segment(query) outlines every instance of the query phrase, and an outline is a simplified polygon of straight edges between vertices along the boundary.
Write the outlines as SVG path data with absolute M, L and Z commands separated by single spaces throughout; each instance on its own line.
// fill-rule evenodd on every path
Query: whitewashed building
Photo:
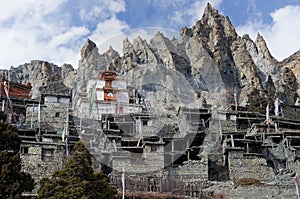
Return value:
M 78 117 L 99 120 L 101 119 L 102 114 L 112 113 L 113 114 L 122 114 L 135 113 L 142 112 L 142 105 L 137 97 L 133 88 L 128 88 L 126 80 L 117 78 L 116 73 L 111 71 L 104 71 L 99 74 L 98 78 L 90 79 L 87 84 L 87 92 L 82 93 L 78 93 L 78 101 L 76 107 L 74 107 L 74 111 L 75 109 Z

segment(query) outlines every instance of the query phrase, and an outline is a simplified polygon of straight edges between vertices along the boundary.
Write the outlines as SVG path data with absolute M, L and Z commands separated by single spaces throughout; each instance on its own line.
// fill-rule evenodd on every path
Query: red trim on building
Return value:
M 30 83 L 27 83 L 27 85 L 20 84 L 15 82 L 10 82 L 12 81 L 7 80 L 3 77 L 0 84 L 0 88 L 1 96 L 6 96 L 4 89 L 4 85 L 6 84 L 8 89 L 9 97 L 19 98 L 28 99 L 30 98 L 30 92 L 32 87 Z

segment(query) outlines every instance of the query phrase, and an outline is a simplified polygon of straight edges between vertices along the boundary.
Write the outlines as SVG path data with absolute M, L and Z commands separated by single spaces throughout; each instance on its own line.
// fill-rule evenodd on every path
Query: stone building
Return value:
M 76 131 L 75 131 L 69 126 L 72 122 L 70 119 L 71 96 L 65 93 L 58 94 L 44 93 L 39 101 L 32 101 L 26 104 L 26 116 L 24 125 L 18 126 L 19 135 L 22 141 L 21 144 L 20 155 L 22 163 L 22 170 L 31 174 L 35 181 L 35 189 L 30 193 L 23 193 L 24 197 L 30 198 L 34 198 L 39 185 L 39 181 L 43 178 L 51 176 L 55 170 L 63 169 L 65 163 L 68 155 L 72 154 L 73 147 L 79 139 Z
M 30 98 L 30 92 L 32 87 L 30 83 L 28 83 L 25 85 L 7 80 L 6 80 L 4 76 L 1 80 L 0 87 L 1 96 L 7 96 L 8 93 L 9 97 L 15 98 L 19 98 L 28 99 Z M 7 95 L 6 93 L 7 91 Z
M 137 191 L 139 186 L 136 184 L 143 184 L 150 189 L 145 191 L 161 192 L 169 179 L 176 180 L 182 182 L 189 182 L 208 179 L 208 156 L 203 154 L 203 145 L 204 139 L 208 132 L 210 113 L 209 109 L 201 109 L 181 107 L 175 116 L 177 124 L 168 123 L 166 119 L 170 119 L 167 115 L 158 117 L 147 112 L 142 113 L 120 114 L 103 114 L 97 129 L 89 129 L 93 125 L 86 126 L 82 125 L 80 136 L 88 145 L 90 152 L 95 158 L 96 164 L 101 164 L 101 168 L 111 176 L 112 183 L 118 187 L 121 171 L 125 168 L 129 180 L 133 187 L 137 187 L 136 190 L 132 188 L 132 191 Z M 179 124 L 184 126 L 180 127 L 183 131 L 179 130 Z M 81 124 L 86 123 L 84 119 Z M 175 121 L 174 118 L 169 121 Z M 157 128 L 160 124 L 161 128 Z
M 223 153 L 225 157 L 225 163 L 229 173 L 229 180 L 237 181 L 238 179 L 251 178 L 267 183 L 272 183 L 279 180 L 281 175 L 290 173 L 291 175 L 299 173 L 300 143 L 298 130 L 300 126 L 300 121 L 295 119 L 291 120 L 281 116 L 271 115 L 270 113 L 269 119 L 265 114 L 243 110 L 241 106 L 238 111 L 229 111 L 221 113 L 219 118 L 222 122 L 222 127 Z
M 300 172 L 300 141 L 299 134 L 300 122 L 296 119 L 299 115 L 297 106 L 282 106 L 281 114 L 254 112 L 245 107 L 238 106 L 225 110 L 214 110 L 209 108 L 189 107 L 181 106 L 175 113 L 156 114 L 154 110 L 146 106 L 134 89 L 127 86 L 125 81 L 119 80 L 113 72 L 107 71 L 100 73 L 100 78 L 90 81 L 87 90 L 92 92 L 78 94 L 77 110 L 71 109 L 71 103 L 76 104 L 76 98 L 71 99 L 70 93 L 56 93 L 44 92 L 40 100 L 32 100 L 18 96 L 9 98 L 17 116 L 18 111 L 23 111 L 24 115 L 22 122 L 16 123 L 22 141 L 20 150 L 23 170 L 31 174 L 35 178 L 36 188 L 32 193 L 23 193 L 27 197 L 35 197 L 40 178 L 49 177 L 56 169 L 62 169 L 68 155 L 72 154 L 72 148 L 79 139 L 84 140 L 93 158 L 94 168 L 102 170 L 110 175 L 112 186 L 120 187 L 121 172 L 125 167 L 127 190 L 131 192 L 142 191 L 175 193 L 174 190 L 181 190 L 179 194 L 194 197 L 200 197 L 208 182 L 231 182 L 238 184 L 253 182 L 260 184 L 268 184 L 269 191 L 273 185 L 281 188 L 292 183 L 293 176 Z M 9 106 L 5 106 L 3 116 L 10 113 Z M 236 190 L 229 192 L 234 195 L 239 194 Z M 292 117 L 283 117 L 284 114 L 294 115 Z M 72 114 L 77 111 L 76 115 L 80 114 L 79 118 Z M 261 190 L 252 186 L 252 190 Z
M 31 103 L 33 100 L 30 99 L 30 92 L 32 87 L 30 83 L 27 83 L 26 85 L 14 82 L 7 80 L 3 77 L 0 83 L 0 97 L 1 111 L 6 113 L 7 115 L 6 122 L 18 125 L 21 125 L 25 123 L 26 108 L 25 107 L 27 103 Z
M 117 77 L 115 72 L 109 71 L 100 72 L 99 77 L 95 79 L 89 79 L 87 86 L 87 92 L 75 94 L 74 99 L 74 109 L 77 116 L 81 118 L 88 118 L 97 120 L 101 120 L 102 113 L 131 113 L 142 112 L 142 105 L 140 104 L 141 100 L 137 98 L 136 94 L 134 89 L 127 86 L 126 80 L 120 79 Z
M 35 198 L 37 189 L 39 184 L 39 180 L 46 177 L 50 177 L 55 170 L 62 169 L 68 155 L 72 153 L 72 149 L 76 141 L 78 141 L 78 134 L 69 127 L 72 122 L 68 119 L 72 118 L 69 113 L 71 105 L 71 95 L 68 93 L 44 93 L 39 100 L 30 99 L 31 86 L 30 84 L 24 85 L 6 80 L 3 78 L 0 83 L 1 105 L 1 120 L 4 122 L 11 123 L 17 127 L 19 136 L 21 139 L 20 156 L 21 158 L 22 170 L 31 174 L 35 181 L 35 189 L 30 193 L 24 193 L 24 197 L 29 198 Z
M 47 131 L 48 130 L 53 130 L 62 132 L 65 127 L 66 129 L 69 118 L 71 102 L 71 96 L 67 94 L 56 94 L 44 93 L 40 102 L 33 103 L 31 104 L 27 104 L 26 109 L 26 123 L 31 126 L 35 127 L 39 127 L 43 130 Z

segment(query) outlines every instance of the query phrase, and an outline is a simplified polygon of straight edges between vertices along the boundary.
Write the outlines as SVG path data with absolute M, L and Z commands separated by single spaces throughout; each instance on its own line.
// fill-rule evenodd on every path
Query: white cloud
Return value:
M 100 53 L 102 53 L 108 50 L 109 46 L 111 46 L 116 50 L 120 52 L 121 48 L 120 45 L 122 45 L 122 40 L 119 38 L 123 38 L 123 32 L 128 31 L 129 27 L 125 22 L 121 21 L 115 17 L 113 15 L 113 17 L 103 22 L 98 23 L 97 26 L 96 30 L 94 31 L 90 37 L 90 39 L 96 43 L 98 47 Z
M 108 9 L 115 13 L 122 12 L 126 10 L 125 7 L 125 2 L 122 0 L 113 0 L 115 1 L 108 0 Z
M 44 60 L 60 65 L 64 63 L 70 63 L 76 68 L 80 57 L 80 50 L 86 39 L 91 34 L 99 33 L 97 38 L 109 38 L 111 33 L 119 32 L 128 27 L 125 22 L 118 21 L 115 16 L 118 12 L 125 11 L 125 4 L 123 0 L 100 0 L 89 1 L 73 0 L 28 0 L 24 1 L 14 0 L 0 0 L 1 5 L 0 10 L 0 68 L 7 68 L 28 62 L 35 59 Z M 99 29 L 94 32 L 91 28 L 95 27 L 98 22 L 103 25 L 104 30 Z
M 49 40 L 48 46 L 52 48 L 56 48 L 60 46 L 61 45 L 67 45 L 67 44 L 77 40 L 79 38 L 84 35 L 86 35 L 90 32 L 89 31 L 87 28 L 83 27 L 72 27 L 71 29 L 66 32 L 59 35 L 54 36 L 50 41 Z
M 116 13 L 123 12 L 126 10 L 125 6 L 125 1 L 123 0 L 100 0 L 102 1 L 96 0 L 89 0 L 80 5 L 79 9 L 80 9 L 79 13 L 81 20 L 88 22 L 100 19 L 104 20 L 109 18 L 113 16 Z
M 159 6 L 164 8 L 168 8 L 172 7 L 179 8 L 185 3 L 186 3 L 186 0 L 162 0 L 164 1 L 160 0 L 147 0 L 153 4 L 151 5 L 157 5 L 155 6 L 159 5 Z
M 0 3 L 1 4 L 0 11 L 0 22 L 4 22 L 4 21 L 16 18 L 21 18 L 27 15 L 27 16 L 39 14 L 45 15 L 52 12 L 54 10 L 60 5 L 66 1 L 67 0 L 45 0 L 41 1 L 35 0 L 25 0 L 27 1 L 12 0 L 6 1 L 8 0 L 1 0 Z
M 300 25 L 299 27 L 300 21 L 300 6 L 286 6 L 271 13 L 271 14 L 273 20 L 272 24 L 265 24 L 261 21 L 249 21 L 248 23 L 241 26 L 237 27 L 237 32 L 241 35 L 245 33 L 249 34 L 252 38 L 256 38 L 258 31 L 264 37 L 266 41 L 270 51 L 273 56 L 280 61 L 281 60 L 289 56 L 293 53 L 300 49 Z

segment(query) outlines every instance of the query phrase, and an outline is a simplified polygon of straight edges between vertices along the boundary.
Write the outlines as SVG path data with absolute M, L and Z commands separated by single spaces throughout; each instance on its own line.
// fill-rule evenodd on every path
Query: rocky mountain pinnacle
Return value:
M 169 184 L 174 182 L 177 190 L 180 180 L 192 190 L 192 195 L 202 193 L 203 187 L 209 194 L 204 197 L 219 198 L 240 198 L 249 192 L 255 197 L 267 192 L 269 197 L 275 198 L 285 192 L 288 196 L 283 198 L 292 198 L 293 181 L 299 170 L 299 151 L 296 147 L 299 143 L 298 129 L 299 125 L 298 110 L 300 103 L 300 50 L 279 63 L 272 55 L 262 35 L 258 33 L 256 39 L 251 39 L 249 35 L 238 35 L 228 16 L 224 16 L 208 3 L 201 19 L 191 27 L 181 27 L 178 38 L 169 38 L 162 32 L 158 32 L 148 41 L 139 36 L 131 40 L 126 37 L 123 41 L 123 55 L 111 47 L 104 53 L 100 54 L 96 43 L 87 39 L 81 50 L 81 56 L 77 67 L 65 64 L 60 67 L 47 61 L 35 60 L 7 70 L 1 70 L 0 75 L 12 81 L 24 84 L 30 82 L 33 87 L 30 97 L 39 100 L 42 93 L 62 94 L 73 94 L 73 109 L 70 113 L 74 123 L 69 129 L 76 127 L 80 138 L 86 142 L 93 153 L 93 158 L 101 160 L 96 165 L 110 171 L 112 166 L 126 164 L 126 168 L 137 168 L 141 166 L 144 171 L 135 176 L 126 171 L 132 179 L 148 179 L 150 190 L 162 190 L 163 186 L 156 187 L 155 183 L 164 180 Z M 137 94 L 147 113 L 138 114 L 107 116 L 103 117 L 104 105 L 96 112 L 103 120 L 91 120 L 84 111 L 88 104 L 86 96 L 88 80 L 96 78 L 102 70 L 110 70 L 115 72 L 119 78 L 126 80 L 127 85 L 134 89 L 133 95 Z M 149 169 L 149 162 L 153 165 L 162 165 L 164 169 L 151 172 L 151 178 L 147 178 L 145 174 Z M 280 103 L 280 116 L 274 116 L 275 110 L 274 100 L 278 98 Z M 271 121 L 265 117 L 267 110 L 272 111 Z M 238 111 L 233 111 L 232 106 L 236 104 L 241 106 Z M 49 134 L 43 142 L 48 142 L 52 136 L 61 136 Z M 80 101 L 82 106 L 80 111 L 74 111 Z M 113 174 L 117 169 L 113 166 L 112 176 L 115 180 L 117 176 Z M 106 93 L 106 97 L 117 96 L 113 93 Z M 116 103 L 116 109 L 121 110 L 121 103 Z M 115 83 L 122 86 L 121 92 L 126 92 L 122 83 Z M 115 105 L 106 101 L 107 105 L 111 108 Z M 131 104 L 140 110 L 140 106 Z M 173 182 L 171 176 L 177 176 Z M 279 191 L 279 184 L 284 186 Z M 202 191 L 195 192 L 195 187 Z M 126 178 L 134 186 L 130 178 Z M 229 187 L 228 191 L 223 188 Z
M 110 47 L 108 51 L 103 54 L 99 55 L 98 49 L 95 43 L 92 41 L 88 39 L 83 47 L 82 46 L 81 53 L 81 58 L 78 65 L 77 74 L 75 81 L 77 84 L 77 88 L 81 91 L 86 91 L 86 86 L 87 80 L 91 78 L 95 78 L 98 76 L 99 72 L 105 70 L 110 66 L 114 59 L 118 58 L 119 56 L 118 52 L 116 51 L 111 47 Z
M 289 57 L 285 59 L 281 62 L 279 63 L 279 67 L 286 67 L 290 68 L 293 72 L 297 79 L 298 84 L 300 81 L 300 50 L 296 52 Z
M 75 83 L 79 92 L 85 92 L 88 79 L 97 77 L 99 71 L 107 69 L 113 70 L 125 78 L 134 86 L 138 86 L 138 91 L 147 97 L 151 91 L 153 98 L 164 95 L 164 104 L 159 104 L 163 107 L 175 102 L 180 106 L 186 102 L 198 104 L 205 95 L 207 102 L 215 106 L 224 105 L 222 95 L 230 90 L 237 90 L 240 105 L 253 105 L 258 106 L 257 102 L 259 97 L 263 102 L 272 93 L 272 98 L 278 96 L 285 99 L 286 103 L 295 104 L 299 96 L 298 85 L 300 77 L 299 62 L 299 52 L 284 60 L 280 63 L 272 56 L 262 35 L 258 34 L 254 42 L 248 35 L 238 35 L 229 18 L 222 15 L 208 3 L 201 19 L 191 27 L 184 27 L 180 29 L 180 37 L 171 39 L 166 37 L 163 33 L 157 32 L 151 40 L 147 41 L 139 36 L 131 41 L 127 37 L 123 42 L 123 56 L 110 47 L 106 53 L 100 54 L 95 43 L 88 39 L 81 50 L 81 57 L 76 70 L 70 64 L 59 67 L 53 64 L 41 61 L 36 61 L 6 70 L 2 70 L 2 74 L 15 81 L 24 83 L 31 82 L 34 86 L 35 90 L 40 91 L 40 87 L 49 85 L 53 82 L 62 82 L 67 87 L 72 88 Z M 175 96 L 181 96 L 180 92 L 189 90 L 190 100 L 182 100 Z M 159 87 L 164 87 L 173 92 L 168 94 L 159 92 Z M 141 86 L 152 82 L 155 78 L 156 86 Z M 269 92 L 270 84 L 274 86 L 275 92 Z M 249 97 L 254 95 L 258 98 Z M 185 82 L 179 84 L 181 80 Z

